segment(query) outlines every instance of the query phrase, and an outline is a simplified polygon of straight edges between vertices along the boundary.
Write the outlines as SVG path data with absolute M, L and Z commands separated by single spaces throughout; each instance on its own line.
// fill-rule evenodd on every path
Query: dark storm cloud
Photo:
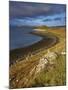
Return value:
M 53 20 L 61 20 L 63 18 L 58 17 Z
M 38 3 L 34 3 L 22 2 L 10 1 L 9 4 L 9 12 L 10 18 L 17 18 L 30 17 L 34 17 L 40 15 L 48 16 L 49 15 L 57 14 L 67 11 L 65 9 L 65 5 L 57 4 L 46 4 Z
M 52 21 L 52 19 L 44 19 L 43 21 L 45 22 L 46 21 Z

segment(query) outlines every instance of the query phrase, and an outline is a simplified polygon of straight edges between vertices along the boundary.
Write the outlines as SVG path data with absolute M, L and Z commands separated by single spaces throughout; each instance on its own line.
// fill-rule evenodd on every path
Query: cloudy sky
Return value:
M 35 25 L 40 25 L 55 26 L 60 26 L 65 25 L 65 21 L 66 15 L 65 16 L 66 12 L 66 6 L 62 4 L 47 4 L 37 3 L 23 2 L 10 1 L 9 4 L 9 11 L 10 21 L 9 21 L 11 25 L 19 26 L 26 25 L 34 26 Z

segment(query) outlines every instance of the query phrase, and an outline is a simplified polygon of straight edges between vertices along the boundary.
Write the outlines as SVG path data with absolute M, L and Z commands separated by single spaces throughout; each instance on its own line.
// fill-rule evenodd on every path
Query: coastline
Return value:
M 39 87 L 44 86 L 48 86 L 46 85 L 50 86 L 54 85 L 57 86 L 62 85 L 66 85 L 66 54 L 62 54 L 65 53 L 66 53 L 66 40 L 65 35 L 66 37 L 66 31 L 65 26 L 64 28 L 60 28 L 56 29 L 57 28 L 52 29 L 54 28 L 48 30 L 47 32 L 30 32 L 33 34 L 39 35 L 43 37 L 43 40 L 39 42 L 41 43 L 37 44 L 36 42 L 36 44 L 31 46 L 32 49 L 34 51 L 30 53 L 29 51 L 28 54 L 27 53 L 26 58 L 23 59 L 23 57 L 15 60 L 18 60 L 14 63 L 13 61 L 13 65 L 10 65 L 10 69 L 8 70 L 10 70 L 9 74 L 10 78 L 9 76 L 10 79 L 9 82 L 10 82 L 10 86 L 11 90 L 13 88 L 20 88 L 27 87 L 25 88 L 29 87 L 27 88 L 31 87 L 35 87 L 33 86 L 37 87 L 38 84 Z M 40 69 L 36 67 L 46 64 L 45 63 L 45 61 L 49 61 L 45 66 L 42 70 L 41 68 L 41 71 L 36 74 L 36 70 L 37 71 Z M 23 49 L 19 49 L 19 50 L 16 51 L 18 52 L 13 51 L 16 53 L 18 53 L 19 51 L 22 56 L 23 53 L 26 53 L 26 49 L 25 48 L 25 52 L 21 52 L 20 51 L 23 51 Z M 38 50 L 35 51 L 32 47 L 35 46 L 34 48 Z M 45 38 L 45 36 L 47 36 L 47 41 Z M 50 84 L 47 82 L 49 79 Z M 53 80 L 54 80 L 54 82 L 50 82 Z M 46 41 L 47 43 L 45 43 L 45 39 Z M 49 62 L 52 61 L 51 64 Z M 44 41 L 44 44 L 43 43 L 43 42 L 41 42 Z M 51 58 L 46 58 L 49 57 Z M 37 80 L 38 82 L 35 81 Z M 41 59 L 41 63 L 40 61 Z M 57 78 L 56 76 L 57 74 Z M 45 84 L 44 82 L 45 80 Z M 38 49 L 39 48 L 41 49 Z M 28 55 L 29 54 L 31 55 Z M 59 82 L 56 82 L 57 81 Z M 41 83 L 43 84 L 40 84 Z
M 35 32 L 31 32 L 29 33 L 39 36 L 43 37 L 42 38 L 42 40 L 38 41 L 38 42 L 23 48 L 21 48 L 15 49 L 10 51 L 10 65 L 17 61 L 18 59 L 22 57 L 23 60 L 25 56 L 29 54 L 33 54 L 40 50 L 41 49 L 45 48 L 46 49 L 47 49 L 56 44 L 57 42 L 58 44 L 58 38 L 55 36 L 48 33 L 44 34 L 41 34 L 40 31 L 33 31 Z

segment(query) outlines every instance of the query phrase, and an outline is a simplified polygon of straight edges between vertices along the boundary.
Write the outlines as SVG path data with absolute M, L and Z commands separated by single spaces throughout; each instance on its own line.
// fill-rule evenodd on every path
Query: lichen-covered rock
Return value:
M 47 65 L 48 61 L 45 57 L 41 59 L 40 58 L 39 64 L 38 64 L 36 69 L 36 73 L 40 72 L 43 68 L 44 69 L 46 63 Z
M 50 52 L 45 55 L 45 56 L 48 60 L 50 64 L 53 64 L 57 57 L 58 57 L 57 53 L 53 52 Z

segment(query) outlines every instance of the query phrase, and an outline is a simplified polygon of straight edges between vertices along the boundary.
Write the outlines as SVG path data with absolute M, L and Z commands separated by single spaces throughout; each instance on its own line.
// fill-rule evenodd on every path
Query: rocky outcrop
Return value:
M 40 58 L 39 63 L 35 66 L 34 67 L 31 71 L 30 74 L 32 75 L 33 72 L 35 72 L 35 74 L 39 73 L 40 71 L 44 69 L 47 64 L 54 64 L 57 57 L 58 57 L 57 53 L 53 52 L 49 52 L 42 57 L 44 58 Z

